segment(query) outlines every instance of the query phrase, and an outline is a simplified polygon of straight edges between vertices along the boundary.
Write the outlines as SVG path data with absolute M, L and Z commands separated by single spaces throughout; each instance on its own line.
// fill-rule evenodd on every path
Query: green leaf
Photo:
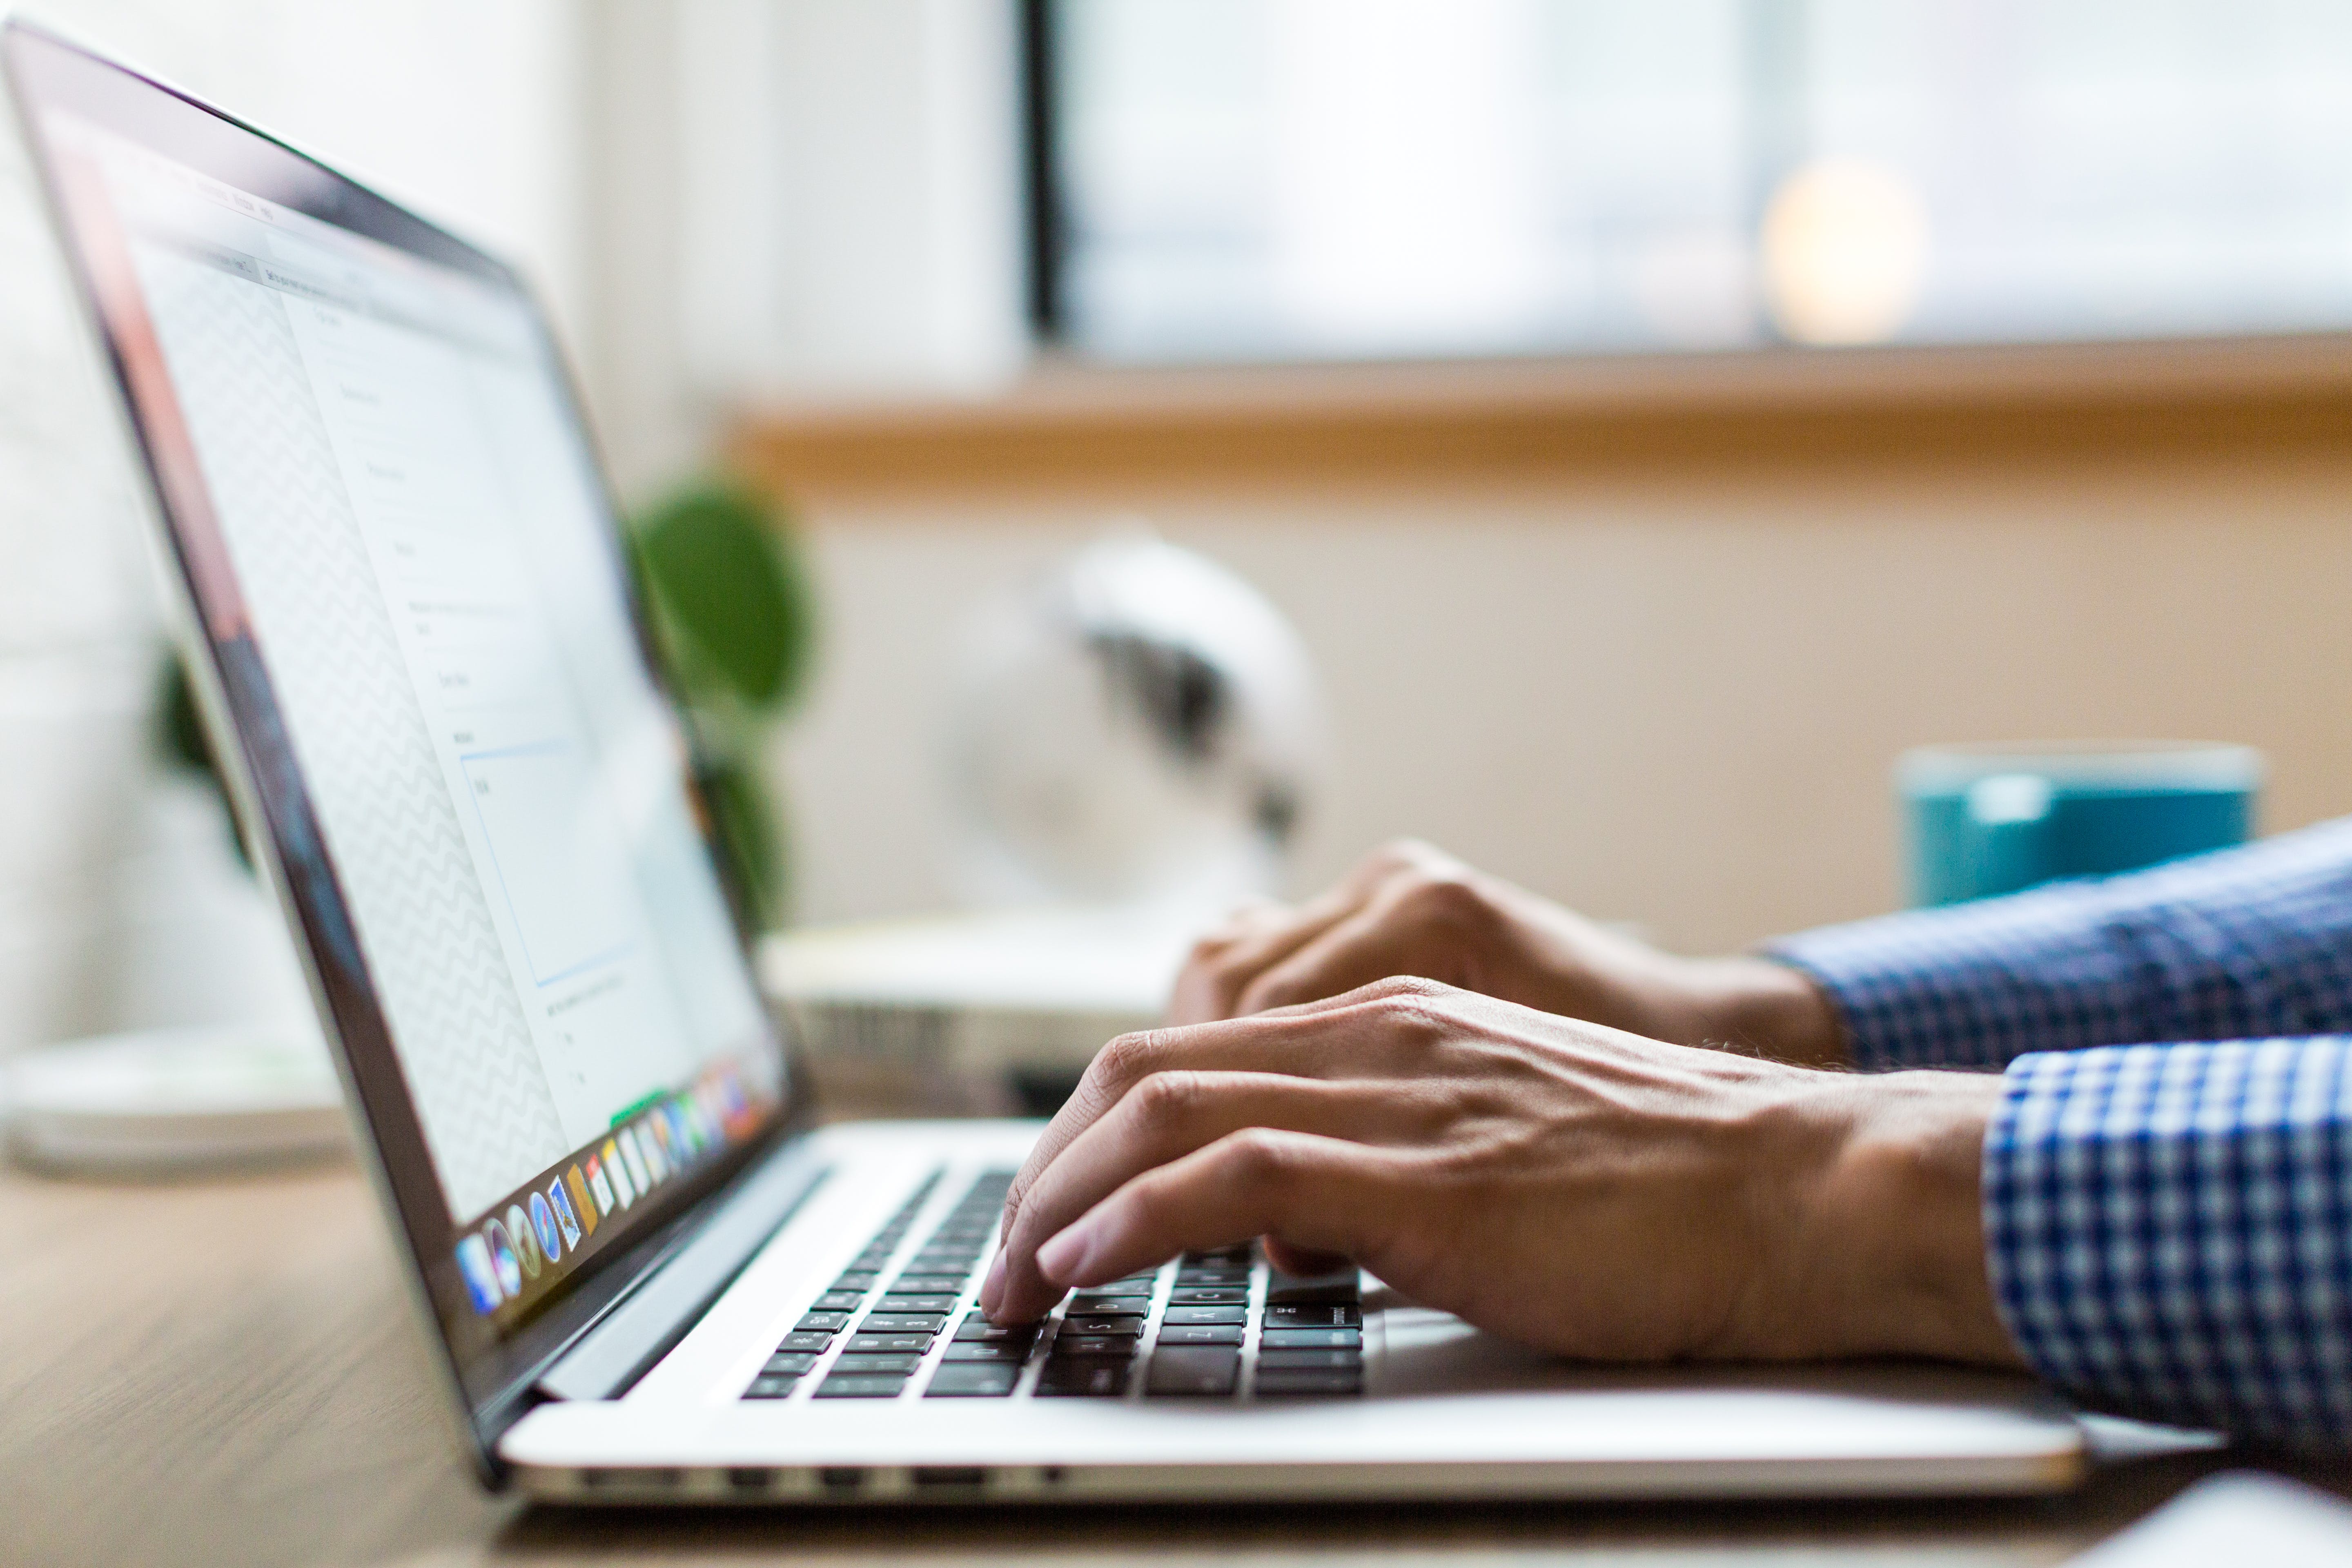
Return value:
M 773 717 L 797 697 L 806 679 L 814 637 L 811 594 L 781 526 L 760 497 L 744 486 L 721 481 L 698 485 L 676 495 L 639 520 L 633 535 L 638 563 L 666 628 L 688 700 L 706 706 L 720 693 L 753 714 Z

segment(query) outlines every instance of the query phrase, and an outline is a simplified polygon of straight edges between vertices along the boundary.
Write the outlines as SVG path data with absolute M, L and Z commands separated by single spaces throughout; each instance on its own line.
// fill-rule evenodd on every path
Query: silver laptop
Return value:
M 557 1500 L 614 1502 L 1497 1497 L 2048 1491 L 2079 1479 L 2084 1445 L 2071 1415 L 2023 1381 L 1920 1365 L 1622 1371 L 1552 1363 L 1398 1299 L 1357 1273 L 1297 1279 L 1273 1271 L 1245 1237 L 1078 1296 L 1030 1329 L 992 1326 L 973 1308 L 1005 1188 L 1035 1129 L 1011 1122 L 817 1124 L 786 1033 L 763 1009 L 690 776 L 687 737 L 652 659 L 590 438 L 544 318 L 509 267 L 280 142 L 181 92 L 31 26 L 10 24 L 4 52 L 18 110 L 142 458 L 200 694 L 243 819 L 295 933 L 457 1427 L 485 1482 Z

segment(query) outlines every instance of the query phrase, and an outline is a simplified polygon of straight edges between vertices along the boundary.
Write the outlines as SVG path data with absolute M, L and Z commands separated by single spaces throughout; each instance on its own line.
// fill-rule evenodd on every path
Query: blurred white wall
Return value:
M 226 975 L 281 986 L 284 953 L 252 950 L 281 942 L 234 872 L 201 800 L 148 787 L 146 712 L 158 658 L 155 606 L 135 522 L 132 484 L 12 126 L 0 140 L 0 1048 L 94 1027 L 233 1015 L 250 1002 Z M 580 156 L 582 15 L 565 0 L 47 0 L 25 12 L 157 71 L 360 173 L 523 262 L 569 323 L 584 326 L 583 163 Z

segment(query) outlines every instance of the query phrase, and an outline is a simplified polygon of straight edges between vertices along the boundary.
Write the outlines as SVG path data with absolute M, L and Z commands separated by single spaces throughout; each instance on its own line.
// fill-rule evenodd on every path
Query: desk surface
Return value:
M 355 1174 L 347 1169 L 183 1185 L 106 1185 L 0 1174 L 0 1559 L 14 1565 L 392 1563 L 437 1567 L 491 1559 L 688 1563 L 758 1561 L 1094 1563 L 1149 1555 L 1167 1564 L 1326 1557 L 1500 1562 L 1538 1552 L 1580 1562 L 1675 1565 L 1738 1560 L 1960 1565 L 2053 1563 L 2141 1515 L 2219 1461 L 2167 1459 L 2113 1469 L 2078 1497 L 2054 1501 L 1331 1509 L 1112 1509 L 919 1513 L 781 1511 L 631 1517 L 530 1510 L 481 1494 L 459 1462 L 433 1401 L 373 1204 Z

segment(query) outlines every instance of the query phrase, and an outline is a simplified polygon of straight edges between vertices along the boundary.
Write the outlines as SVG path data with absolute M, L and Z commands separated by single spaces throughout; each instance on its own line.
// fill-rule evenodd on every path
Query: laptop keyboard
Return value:
M 989 1322 L 973 1300 L 1013 1172 L 983 1173 L 909 1253 L 906 1241 L 944 1175 L 935 1171 L 883 1226 L 777 1347 L 742 1397 L 751 1400 L 936 1398 L 1282 1399 L 1355 1396 L 1361 1393 L 1361 1310 L 1355 1271 L 1303 1279 L 1272 1270 L 1250 1246 L 1186 1255 L 1173 1264 L 1075 1293 L 1044 1322 L 1003 1329 Z

